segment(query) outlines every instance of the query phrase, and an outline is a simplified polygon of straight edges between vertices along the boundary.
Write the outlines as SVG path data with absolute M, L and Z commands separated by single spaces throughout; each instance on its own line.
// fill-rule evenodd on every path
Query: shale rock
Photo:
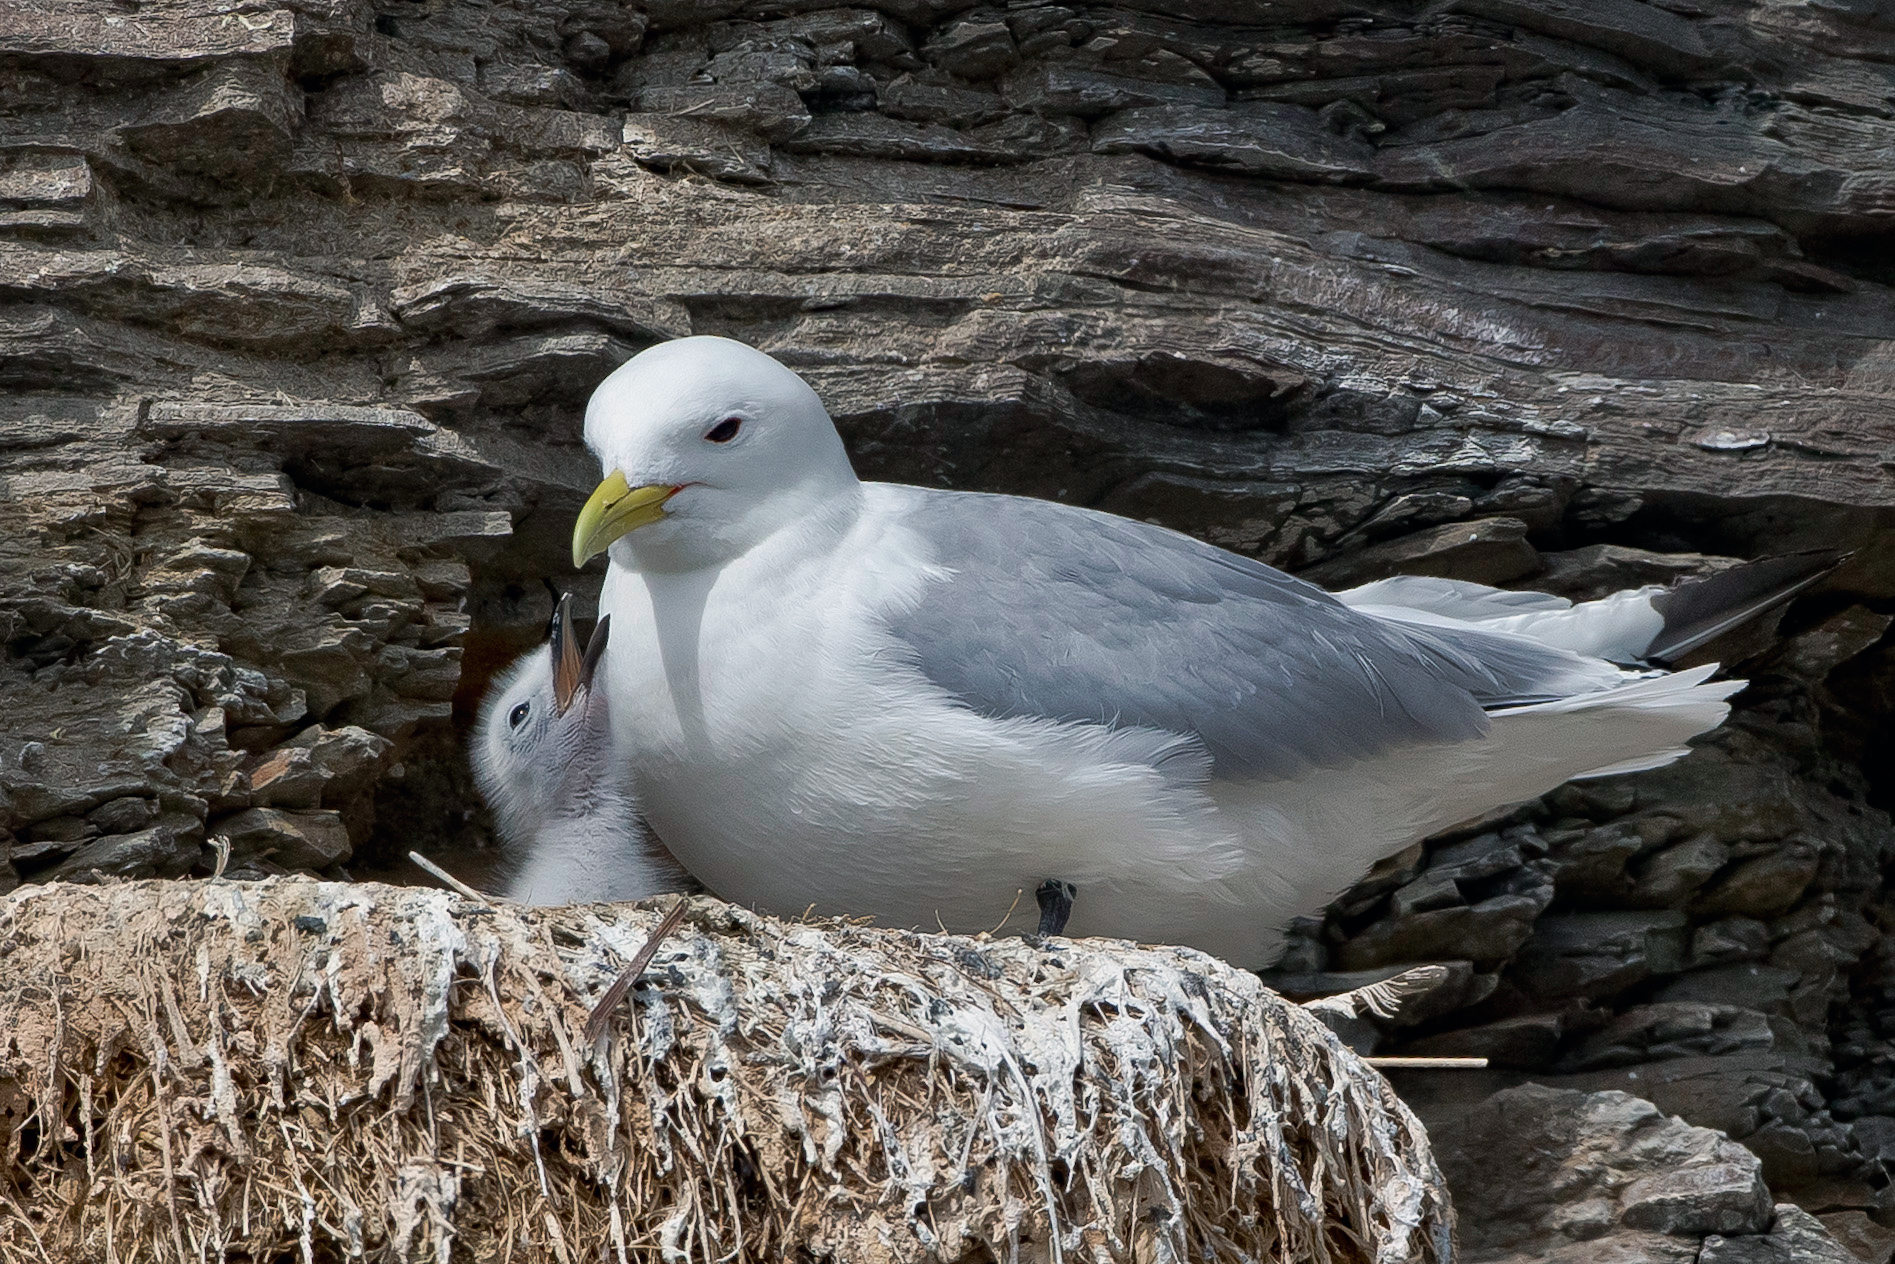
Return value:
M 1791 1203 L 1773 1206 L 1756 1157 L 1716 1132 L 1688 1125 L 1637 1098 L 1615 1092 L 1586 1094 L 1529 1084 L 1498 1093 L 1454 1118 L 1430 1122 L 1432 1133 L 1450 1156 L 1444 1167 L 1457 1196 L 1467 1257 L 1481 1264 L 1531 1260 L 1720 1261 L 1809 1261 L 1813 1264 L 1843 1264 L 1853 1258 L 1814 1217 Z
M 1708 1237 L 1698 1258 L 1700 1264 L 1857 1264 L 1858 1256 L 1834 1238 L 1820 1221 L 1793 1204 L 1777 1204 L 1775 1223 L 1768 1234 L 1730 1237 L 1721 1235 Z
M 1895 725 L 1894 534 L 1895 271 L 1895 28 L 1876 4 L 1543 3 L 1178 5 L 719 4 L 232 2 L 0 4 L 0 883 L 308 868 L 374 870 L 419 844 L 477 871 L 491 839 L 460 746 L 485 682 L 545 626 L 550 576 L 591 606 L 599 573 L 568 574 L 565 533 L 597 470 L 579 442 L 583 400 L 602 375 L 657 339 L 712 332 L 755 342 L 810 378 L 866 476 L 1051 497 L 1156 521 L 1336 584 L 1410 570 L 1591 597 L 1804 546 L 1854 551 L 1827 590 L 1700 652 L 1751 680 L 1731 724 L 1674 768 L 1574 787 L 1411 851 L 1297 929 L 1281 977 L 1309 990 L 1441 961 L 1454 978 L 1426 1011 L 1370 1030 L 1387 1051 L 1485 1054 L 1509 1077 L 1630 1090 L 1750 1146 L 1779 1196 L 1880 1225 L 1895 1146 L 1895 972 L 1887 752 Z

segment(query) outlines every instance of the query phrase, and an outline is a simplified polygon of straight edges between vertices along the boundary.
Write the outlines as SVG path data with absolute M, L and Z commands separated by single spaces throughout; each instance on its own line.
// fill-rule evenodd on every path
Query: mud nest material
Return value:
M 1315 1021 L 1247 975 L 1190 951 L 1099 941 L 1036 944 L 775 921 L 697 899 L 599 1043 L 584 1047 L 585 1015 L 661 920 L 658 907 L 492 908 L 441 890 L 276 880 L 27 887 L 0 901 L 0 1260 L 450 1261 L 1060 1259 L 1394 1261 L 1447 1259 L 1453 1215 L 1423 1131 L 1384 1083 Z

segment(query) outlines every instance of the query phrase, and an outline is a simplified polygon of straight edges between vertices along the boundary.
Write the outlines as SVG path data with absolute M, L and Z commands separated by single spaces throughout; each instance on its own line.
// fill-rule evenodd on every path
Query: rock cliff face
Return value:
M 1659 1264 L 1853 1264 L 1856 1258 L 1822 1223 L 1792 1202 L 1773 1205 L 1756 1156 L 1717 1133 L 1665 1116 L 1646 1101 L 1618 1092 L 1587 1094 L 1528 1085 L 1502 1091 L 1433 1131 L 1434 1140 L 1451 1155 L 1449 1175 L 1456 1189 L 1466 1258 L 1478 1264 L 1581 1264 L 1605 1260 Z M 1510 1171 L 1524 1179 L 1494 1180 L 1496 1170 Z
M 1895 899 L 1889 892 L 1895 588 L 1895 18 L 1876 0 L 1132 1 L 1121 6 L 797 0 L 163 0 L 0 0 L 0 681 L 0 890 L 19 881 L 207 873 L 227 844 L 231 872 L 372 870 L 419 842 L 464 860 L 487 836 L 457 745 L 486 678 L 543 626 L 570 519 L 597 474 L 579 441 L 580 407 L 599 377 L 656 339 L 712 331 L 760 344 L 817 385 L 867 476 L 1047 496 L 1160 521 L 1334 584 L 1413 570 L 1585 595 L 1813 544 L 1856 550 L 1829 589 L 1715 653 L 1754 680 L 1732 724 L 1674 769 L 1581 787 L 1392 861 L 1300 935 L 1276 982 L 1292 989 L 1345 986 L 1422 961 L 1452 962 L 1453 984 L 1384 1050 L 1484 1053 L 1520 1076 L 1631 1090 L 1748 1145 L 1777 1190 L 1833 1216 L 1882 1216 L 1895 1140 Z

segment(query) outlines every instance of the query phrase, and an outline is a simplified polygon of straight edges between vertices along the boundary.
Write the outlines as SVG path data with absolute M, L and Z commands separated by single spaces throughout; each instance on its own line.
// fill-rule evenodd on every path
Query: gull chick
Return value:
M 699 336 L 656 345 L 620 367 L 591 396 L 584 432 L 606 475 L 575 523 L 574 562 L 609 554 L 601 607 L 613 617 L 607 676 L 616 757 L 636 768 L 645 817 L 675 855 L 720 896 L 773 911 L 869 914 L 888 924 L 969 931 L 994 927 L 1023 889 L 1041 894 L 1043 932 L 1100 935 L 1187 944 L 1254 968 L 1275 959 L 1289 919 L 1320 907 L 1385 856 L 1446 827 L 1578 778 L 1661 766 L 1723 720 L 1740 681 L 1711 681 L 1709 667 L 1663 675 L 1562 645 L 1549 630 L 1484 626 L 1458 594 L 1446 616 L 1420 611 L 1430 593 L 1369 593 L 1401 611 L 1360 609 L 1256 561 L 1146 523 L 1048 501 L 860 481 L 818 395 L 789 368 L 734 340 Z
M 600 619 L 583 655 L 572 627 L 569 593 L 559 599 L 546 644 L 522 657 L 500 676 L 486 697 L 476 729 L 471 761 L 478 786 L 496 818 L 512 876 L 503 895 L 529 905 L 638 900 L 659 893 L 693 890 L 691 879 L 644 829 L 628 765 L 612 756 L 608 698 L 593 682 L 609 639 L 609 616 Z

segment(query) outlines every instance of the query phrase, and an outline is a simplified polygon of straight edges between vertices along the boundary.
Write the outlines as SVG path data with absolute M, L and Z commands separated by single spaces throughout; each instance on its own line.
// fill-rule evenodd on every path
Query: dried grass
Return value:
M 0 1262 L 243 1260 L 551 1261 L 848 1259 L 1446 1261 L 1452 1214 L 1421 1128 L 1385 1085 L 1315 1021 L 1244 974 L 1191 951 L 1099 942 L 1032 944 L 779 922 L 697 899 L 597 1046 L 581 1044 L 586 1014 L 660 919 L 651 907 L 489 908 L 442 891 L 282 880 L 24 888 L 0 901 Z

